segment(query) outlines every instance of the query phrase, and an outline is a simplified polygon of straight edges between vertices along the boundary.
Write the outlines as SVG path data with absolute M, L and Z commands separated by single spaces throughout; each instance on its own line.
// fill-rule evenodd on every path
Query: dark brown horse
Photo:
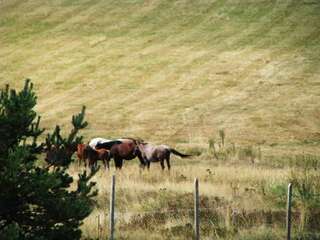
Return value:
M 52 144 L 53 145 L 47 144 L 47 145 L 44 149 L 45 154 L 46 152 L 45 161 L 51 165 L 63 165 L 69 161 L 71 161 L 72 156 L 77 149 L 77 144 L 73 143 L 72 144 L 64 145 L 66 146 L 60 145 L 60 146 Z
M 170 169 L 170 154 L 172 153 L 179 156 L 183 158 L 190 157 L 192 156 L 190 155 L 181 153 L 174 149 L 166 145 L 155 145 L 147 143 L 139 143 L 138 146 L 142 156 L 149 170 L 150 166 L 150 162 L 160 162 L 162 170 L 166 169 L 165 168 L 164 162 L 165 160 L 169 171 Z
M 98 160 L 102 160 L 104 165 L 105 169 L 109 168 L 110 155 L 110 151 L 106 149 L 93 149 L 89 146 L 87 146 L 84 151 L 84 154 L 86 158 L 88 161 L 88 165 L 90 168 L 98 166 L 97 165 Z M 85 160 L 85 166 L 87 165 Z
M 123 165 L 123 160 L 131 160 L 137 157 L 140 161 L 140 164 L 144 166 L 145 164 L 144 160 L 139 149 L 138 145 L 139 141 L 135 139 L 131 138 L 126 138 L 122 139 L 117 139 L 122 143 L 113 145 L 110 149 L 110 158 L 111 156 L 114 160 L 116 169 L 121 169 Z

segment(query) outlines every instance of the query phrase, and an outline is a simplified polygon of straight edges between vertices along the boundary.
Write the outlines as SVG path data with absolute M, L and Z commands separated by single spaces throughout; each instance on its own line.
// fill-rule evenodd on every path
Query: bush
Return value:
M 291 182 L 293 189 L 293 194 L 292 199 L 293 207 L 292 209 L 296 216 L 299 222 L 299 227 L 298 229 L 301 234 L 309 230 L 320 229 L 320 221 L 318 220 L 320 215 L 320 193 L 319 189 L 320 185 L 320 176 L 319 172 L 307 168 L 303 169 L 299 169 L 297 168 L 292 170 L 287 182 Z M 264 196 L 265 200 L 269 203 L 271 208 L 274 207 L 285 210 L 286 206 L 287 194 L 287 185 L 283 183 L 281 184 L 272 184 L 267 187 L 264 192 Z

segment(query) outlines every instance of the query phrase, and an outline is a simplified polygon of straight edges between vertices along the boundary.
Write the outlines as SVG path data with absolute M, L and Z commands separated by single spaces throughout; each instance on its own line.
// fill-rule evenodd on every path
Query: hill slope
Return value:
M 31 78 L 36 85 L 39 95 L 38 111 L 42 114 L 44 126 L 53 127 L 54 123 L 67 124 L 71 114 L 79 110 L 84 103 L 88 108 L 87 118 L 90 124 L 85 136 L 138 136 L 158 142 L 177 143 L 190 143 L 204 146 L 215 131 L 224 128 L 237 143 L 291 143 L 298 146 L 311 142 L 319 143 L 320 135 L 320 69 L 320 4 L 316 1 L 270 0 L 239 0 L 191 1 L 151 0 L 147 1 L 63 0 L 55 1 L 45 0 L 13 1 L 0 1 L 0 85 L 7 83 L 20 87 L 26 77 Z

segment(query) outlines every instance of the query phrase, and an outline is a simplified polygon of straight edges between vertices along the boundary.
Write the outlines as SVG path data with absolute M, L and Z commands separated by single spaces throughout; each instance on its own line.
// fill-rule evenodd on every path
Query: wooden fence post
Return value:
M 100 228 L 100 213 L 97 217 L 97 224 L 98 238 L 100 240 L 100 231 L 101 233 Z
M 111 184 L 110 201 L 110 240 L 114 240 L 114 224 L 115 226 L 114 217 L 114 212 L 115 196 L 115 175 L 113 175 L 112 178 Z
M 199 226 L 200 228 L 199 221 L 199 185 L 198 180 L 199 179 L 195 178 L 194 187 L 195 185 L 194 200 L 194 222 L 195 240 L 199 240 L 200 239 L 200 235 Z
M 291 240 L 291 209 L 292 201 L 291 203 L 292 197 L 292 185 L 290 182 L 288 186 L 287 199 L 287 209 L 286 226 L 287 240 Z

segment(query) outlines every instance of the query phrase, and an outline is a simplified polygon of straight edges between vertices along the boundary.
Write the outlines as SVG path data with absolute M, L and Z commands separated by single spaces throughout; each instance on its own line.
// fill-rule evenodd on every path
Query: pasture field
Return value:
M 172 159 L 172 172 L 161 172 L 158 164 L 153 164 L 150 171 L 140 172 L 136 160 L 125 164 L 123 171 L 117 173 L 117 239 L 191 239 L 192 231 L 192 194 L 194 177 L 199 177 L 203 211 L 201 215 L 201 233 L 204 239 L 284 239 L 284 188 L 290 180 L 296 184 L 296 201 L 294 207 L 294 236 L 298 239 L 319 239 L 320 219 L 319 193 L 320 135 L 320 2 L 315 0 L 133 0 L 1 0 L 0 5 L 0 86 L 22 87 L 25 78 L 32 78 L 38 97 L 37 110 L 42 117 L 43 126 L 52 130 L 56 123 L 65 129 L 69 127 L 70 116 L 86 105 L 88 126 L 83 132 L 86 141 L 93 137 L 137 137 L 156 143 L 164 143 L 196 156 L 190 159 Z M 103 214 L 108 207 L 109 180 L 114 166 L 110 172 L 99 171 L 95 178 L 99 192 L 96 209 L 83 225 L 84 238 L 97 237 L 96 217 Z M 75 164 L 70 170 L 75 179 L 79 170 Z M 225 145 L 221 139 L 225 135 Z
M 22 85 L 26 77 L 30 77 L 37 86 L 39 97 L 38 111 L 43 116 L 44 126 L 51 127 L 55 124 L 67 124 L 70 116 L 84 104 L 88 107 L 87 118 L 90 124 L 84 136 L 136 136 L 161 143 L 204 146 L 213 133 L 225 128 L 234 141 L 245 144 L 264 143 L 268 146 L 273 144 L 291 151 L 301 145 L 306 152 L 319 142 L 319 55 L 320 50 L 319 5 L 316 1 L 273 0 L 269 1 L 260 0 L 254 1 L 245 0 L 157 1 L 130 0 L 126 1 L 50 0 L 13 0 L 0 2 L 0 53 L 1 59 L 0 84 Z

